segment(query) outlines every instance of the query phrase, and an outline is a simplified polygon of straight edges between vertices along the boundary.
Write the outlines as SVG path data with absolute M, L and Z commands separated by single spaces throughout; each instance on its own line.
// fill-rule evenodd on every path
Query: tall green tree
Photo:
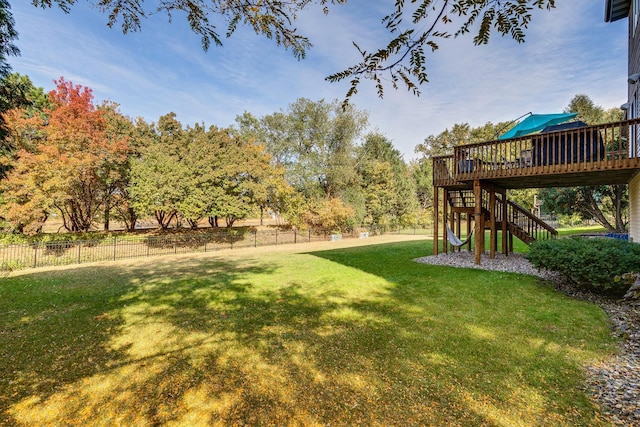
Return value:
M 372 80 L 379 96 L 383 97 L 385 84 L 389 84 L 393 88 L 404 87 L 417 95 L 421 94 L 418 86 L 427 82 L 427 55 L 437 50 L 441 40 L 474 32 L 473 43 L 479 45 L 488 43 L 492 33 L 510 37 L 519 43 L 525 40 L 524 32 L 531 22 L 533 9 L 552 9 L 555 5 L 555 0 L 448 0 L 437 2 L 430 0 L 419 0 L 408 2 L 397 0 L 380 22 L 388 34 L 388 42 L 382 46 L 365 46 L 361 43 L 353 43 L 360 60 L 355 64 L 326 78 L 333 83 L 349 79 L 350 87 L 346 94 L 346 101 L 356 94 L 361 80 Z M 223 45 L 219 27 L 222 20 L 226 37 L 232 35 L 240 24 L 250 27 L 258 34 L 274 40 L 286 49 L 290 49 L 296 58 L 303 59 L 311 45 L 310 39 L 298 32 L 298 14 L 320 3 L 323 13 L 328 14 L 330 5 L 346 4 L 347 0 L 266 0 L 256 1 L 234 0 L 166 0 L 159 2 L 139 0 L 93 0 L 99 9 L 108 14 L 109 27 L 119 24 L 124 33 L 141 30 L 143 18 L 155 13 L 163 13 L 171 17 L 178 12 L 184 13 L 192 30 L 201 37 L 202 46 L 206 50 L 212 44 Z M 31 0 L 35 6 L 50 7 L 55 3 L 67 12 L 77 0 Z
M 164 229 L 168 228 L 171 222 L 176 219 L 179 211 L 179 204 L 185 197 L 185 188 L 182 180 L 187 176 L 182 159 L 186 150 L 185 146 L 186 136 L 181 124 L 176 118 L 175 112 L 161 116 L 156 125 L 152 126 L 147 135 L 148 139 L 140 151 L 139 157 L 132 159 L 128 190 L 133 208 L 138 216 L 150 215 L 154 216 L 159 226 Z
M 508 123 L 502 122 L 495 124 L 489 122 L 477 128 L 473 128 L 467 123 L 462 123 L 454 124 L 451 129 L 446 129 L 438 135 L 430 135 L 425 138 L 423 142 L 415 147 L 414 152 L 420 155 L 424 158 L 429 159 L 435 156 L 448 155 L 453 154 L 454 148 L 461 145 L 490 141 L 495 140 L 504 130 Z
M 351 225 L 356 225 L 365 213 L 356 164 L 358 160 L 357 146 L 367 122 L 367 114 L 350 106 L 344 110 L 337 101 L 329 102 L 322 100 L 316 102 L 302 98 L 289 105 L 287 109 L 259 118 L 246 113 L 236 119 L 239 134 L 254 138 L 260 143 L 264 145 L 273 158 L 273 164 L 284 168 L 286 181 L 300 196 L 292 195 L 289 190 L 282 192 L 278 199 L 290 222 L 300 225 L 309 224 L 304 218 L 303 211 L 309 209 L 326 212 L 344 212 L 339 209 L 332 209 L 340 204 L 331 200 L 336 198 L 356 212 Z
M 15 21 L 11 12 L 11 7 L 8 0 L 0 0 L 0 77 L 6 77 L 11 71 L 11 67 L 8 61 L 9 57 L 20 55 L 20 50 L 15 44 L 15 42 L 18 38 L 18 34 L 15 28 Z
M 203 128 L 197 126 L 190 131 L 198 136 L 190 138 L 189 155 L 184 159 L 187 172 L 191 178 L 190 184 L 185 184 L 191 189 L 185 204 L 192 213 L 192 219 L 207 216 L 211 224 L 217 226 L 217 217 L 223 217 L 227 227 L 232 227 L 235 222 L 257 212 L 269 208 L 279 189 L 284 185 L 284 171 L 271 163 L 272 159 L 263 147 L 255 143 L 253 139 L 242 136 L 228 129 L 209 128 L 205 133 Z
M 146 141 L 139 149 L 140 154 L 132 161 L 130 182 L 128 189 L 134 209 L 138 215 L 154 215 L 161 228 L 168 228 L 172 220 L 178 224 L 184 220 L 194 229 L 201 220 L 208 217 L 211 226 L 218 226 L 218 218 L 224 218 L 227 227 L 231 227 L 238 220 L 270 207 L 273 199 L 285 184 L 282 169 L 272 164 L 272 158 L 263 147 L 229 129 L 220 129 L 214 126 L 207 128 L 200 124 L 183 128 L 172 112 L 160 118 L 157 124 L 148 129 Z
M 135 127 L 130 118 L 126 117 L 120 113 L 118 104 L 111 102 L 105 102 L 97 108 L 103 112 L 106 123 L 106 138 L 112 141 L 127 141 L 128 152 L 126 157 L 110 155 L 105 156 L 104 163 L 104 170 L 100 176 L 105 190 L 105 199 L 103 205 L 103 228 L 109 231 L 111 218 L 115 213 L 115 218 L 123 222 L 127 230 L 134 231 L 137 217 L 131 205 L 127 187 L 130 179 L 130 163 L 132 158 L 137 155 L 140 142 L 135 133 Z
M 361 181 L 366 203 L 366 222 L 375 225 L 401 224 L 406 225 L 414 222 L 418 204 L 416 186 L 413 177 L 400 152 L 394 148 L 392 142 L 382 134 L 376 133 L 371 133 L 365 136 L 365 141 L 361 148 L 362 155 L 358 163 L 358 169 L 362 177 Z
M 432 207 L 433 201 L 432 162 L 424 157 L 413 161 L 409 164 L 416 184 L 416 191 L 420 208 L 424 210 Z

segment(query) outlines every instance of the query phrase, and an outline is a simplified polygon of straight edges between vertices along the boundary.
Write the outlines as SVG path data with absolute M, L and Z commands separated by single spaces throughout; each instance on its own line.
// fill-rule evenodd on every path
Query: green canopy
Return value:
M 498 138 L 499 140 L 513 138 L 530 134 L 541 130 L 547 126 L 556 125 L 570 120 L 576 117 L 578 113 L 559 113 L 555 114 L 531 114 L 507 132 L 499 137 Z

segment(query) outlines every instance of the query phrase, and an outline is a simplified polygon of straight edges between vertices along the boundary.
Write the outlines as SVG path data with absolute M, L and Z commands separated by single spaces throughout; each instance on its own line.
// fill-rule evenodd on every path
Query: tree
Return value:
M 255 138 L 259 142 L 264 144 L 267 150 L 273 157 L 274 163 L 283 166 L 286 171 L 286 178 L 290 185 L 309 199 L 340 196 L 342 191 L 349 187 L 355 178 L 356 142 L 367 123 L 367 114 L 352 107 L 343 110 L 336 101 L 329 103 L 323 100 L 315 102 L 304 98 L 300 98 L 288 106 L 287 111 L 281 111 L 258 119 L 247 113 L 236 118 L 240 134 Z
M 14 27 L 15 21 L 10 10 L 11 8 L 8 0 L 0 0 L 0 79 L 6 76 L 11 72 L 11 67 L 8 63 L 8 57 L 13 56 L 18 56 L 21 52 L 13 42 L 18 39 L 18 34 Z
M 107 198 L 106 177 L 112 176 L 111 163 L 125 161 L 128 151 L 127 139 L 121 138 L 109 138 L 104 112 L 94 107 L 92 91 L 88 88 L 68 82 L 62 78 L 56 82 L 56 89 L 49 93 L 51 107 L 45 111 L 46 120 L 38 115 L 30 117 L 21 110 L 12 110 L 8 116 L 7 124 L 13 143 L 18 149 L 13 158 L 13 166 L 3 184 L 5 199 L 5 217 L 18 230 L 37 231 L 51 211 L 57 212 L 63 220 L 63 227 L 70 231 L 86 231 L 90 229 L 98 211 Z
M 154 215 L 161 228 L 168 228 L 171 222 L 184 220 L 194 229 L 202 218 L 208 218 L 211 226 L 218 226 L 218 218 L 225 218 L 227 227 L 232 227 L 234 222 L 271 205 L 271 199 L 284 184 L 283 170 L 271 164 L 271 158 L 263 147 L 229 129 L 220 129 L 214 126 L 207 129 L 202 124 L 184 127 L 176 120 L 174 112 L 160 118 L 158 124 L 149 128 L 147 141 L 140 149 L 140 156 L 132 161 L 131 177 L 128 189 L 135 211 L 140 215 Z
M 118 105 L 112 102 L 105 102 L 98 108 L 103 112 L 106 123 L 106 137 L 112 141 L 128 140 L 128 155 L 124 157 L 113 153 L 105 155 L 103 173 L 99 174 L 105 191 L 105 199 L 103 205 L 103 229 L 109 230 L 112 213 L 125 224 L 128 231 L 134 230 L 137 220 L 137 216 L 131 205 L 127 187 L 130 179 L 130 163 L 133 156 L 137 156 L 140 139 L 136 138 L 134 125 L 130 119 L 119 112 Z
M 420 95 L 419 85 L 428 82 L 426 62 L 427 51 L 435 52 L 439 48 L 438 41 L 468 33 L 478 23 L 478 30 L 473 39 L 475 45 L 487 44 L 493 30 L 504 36 L 509 35 L 519 43 L 524 42 L 524 32 L 531 20 L 531 11 L 534 7 L 552 9 L 556 0 L 448 0 L 441 2 L 430 0 L 419 0 L 406 4 L 403 0 L 398 0 L 392 13 L 384 17 L 382 21 L 389 33 L 389 41 L 385 47 L 368 50 L 353 42 L 362 60 L 340 72 L 327 77 L 327 81 L 334 82 L 350 79 L 351 86 L 346 95 L 345 104 L 355 94 L 362 78 L 370 80 L 375 84 L 378 96 L 383 97 L 384 93 L 383 80 L 390 81 L 393 89 L 403 86 L 416 95 Z M 453 33 L 447 30 L 449 24 L 455 25 L 457 29 Z
M 432 170 L 432 162 L 425 158 L 420 158 L 422 159 L 415 160 L 410 163 L 410 168 L 412 172 L 414 180 L 416 184 L 416 189 L 419 205 L 423 212 L 433 206 L 433 193 Z
M 189 169 L 195 188 L 193 194 L 195 211 L 209 217 L 211 225 L 217 225 L 217 217 L 225 217 L 227 227 L 232 227 L 236 220 L 245 218 L 259 209 L 262 211 L 271 205 L 271 198 L 275 197 L 280 188 L 285 185 L 283 168 L 271 164 L 271 157 L 262 146 L 255 143 L 253 139 L 242 136 L 230 130 L 212 127 L 204 134 L 202 128 L 196 129 L 204 138 L 201 144 L 192 145 L 193 154 L 188 156 Z
M 345 103 L 356 93 L 361 79 L 370 80 L 375 84 L 378 95 L 382 97 L 384 93 L 384 82 L 389 81 L 393 89 L 402 86 L 416 94 L 420 94 L 418 87 L 428 81 L 426 66 L 427 52 L 437 51 L 439 40 L 466 34 L 477 28 L 473 41 L 477 45 L 488 43 L 492 32 L 511 37 L 519 43 L 525 40 L 524 31 L 532 20 L 531 12 L 534 8 L 549 9 L 555 7 L 555 0 L 448 0 L 437 2 L 430 0 L 419 0 L 408 2 L 397 0 L 393 10 L 380 22 L 389 33 L 387 46 L 369 48 L 353 43 L 361 58 L 359 62 L 339 72 L 327 77 L 328 81 L 335 82 L 350 79 L 350 89 L 346 92 Z M 325 15 L 329 12 L 328 5 L 346 4 L 347 0 L 293 0 L 289 1 L 275 0 L 248 1 L 242 0 L 166 0 L 159 3 L 141 0 L 95 0 L 100 10 L 108 14 L 108 25 L 111 27 L 119 23 L 124 33 L 141 30 L 143 19 L 155 12 L 165 13 L 170 19 L 177 12 L 185 13 L 188 22 L 194 32 L 201 37 L 202 46 L 206 50 L 212 44 L 223 45 L 217 22 L 222 19 L 226 25 L 226 37 L 232 35 L 239 24 L 247 25 L 258 34 L 274 40 L 286 49 L 290 49 L 296 58 L 302 59 L 311 45 L 310 39 L 297 32 L 296 20 L 299 13 L 319 2 Z M 54 3 L 68 12 L 76 0 L 32 0 L 34 6 L 51 7 Z M 453 31 L 448 30 L 453 25 Z
M 366 203 L 366 222 L 374 225 L 407 224 L 414 222 L 417 208 L 417 192 L 415 182 L 411 173 L 400 153 L 384 135 L 377 133 L 371 133 L 365 136 L 365 141 L 361 148 L 362 155 L 358 163 L 361 176 L 362 187 Z
M 23 76 L 17 73 L 12 73 L 4 76 L 0 81 L 0 156 L 5 158 L 13 155 L 16 147 L 9 142 L 8 137 L 9 131 L 6 125 L 6 115 L 10 110 L 21 109 L 22 113 L 29 117 L 36 115 L 44 116 L 44 110 L 51 107 L 43 88 L 36 88 L 28 76 Z M 4 177 L 7 171 L 7 166 L 4 162 L 0 161 L 0 178 Z
M 259 118 L 247 113 L 236 118 L 238 133 L 254 139 L 259 143 L 264 145 L 271 156 L 273 165 L 283 168 L 286 181 L 298 195 L 291 194 L 291 190 L 283 188 L 276 196 L 278 210 L 287 216 L 289 222 L 299 227 L 309 223 L 302 214 L 303 206 L 320 211 L 319 206 L 325 204 L 327 200 L 338 199 L 355 213 L 350 220 L 352 226 L 356 226 L 364 216 L 364 202 L 360 187 L 360 177 L 357 171 L 358 154 L 357 149 L 357 142 L 367 123 L 367 114 L 350 106 L 344 109 L 335 101 L 330 103 L 322 100 L 316 102 L 302 98 L 289 105 L 286 111 L 281 111 Z
M 393 222 L 393 207 L 397 201 L 393 178 L 393 171 L 390 163 L 377 160 L 371 160 L 361 169 L 363 186 L 365 197 L 366 215 L 364 219 L 365 223 L 369 225 L 388 225 Z
M 337 232 L 346 230 L 350 225 L 348 220 L 354 216 L 354 210 L 345 204 L 341 199 L 332 197 L 327 197 L 329 198 L 317 200 L 309 204 L 304 215 L 305 220 L 308 226 L 317 229 L 323 230 L 327 232 Z
M 452 154 L 454 147 L 480 141 L 473 141 L 471 134 L 471 126 L 467 123 L 461 123 L 459 124 L 454 124 L 451 130 L 447 129 L 437 135 L 430 135 L 424 139 L 423 143 L 419 144 L 415 147 L 414 152 L 421 155 L 426 159 L 430 159 L 435 156 L 448 155 Z
M 40 114 L 47 108 L 51 108 L 47 95 L 42 88 L 35 86 L 28 76 L 17 73 L 11 73 L 0 79 L 0 112 L 5 112 L 17 108 L 26 108 L 29 115 Z
M 127 188 L 131 205 L 138 216 L 145 215 L 153 215 L 161 228 L 166 229 L 178 214 L 179 203 L 184 199 L 185 188 L 182 184 L 186 174 L 183 169 L 184 163 L 180 161 L 186 148 L 185 144 L 186 136 L 181 124 L 175 117 L 175 113 L 170 113 L 161 117 L 156 125 L 152 125 L 148 130 L 146 143 L 141 147 L 139 156 L 131 160 L 131 167 L 129 183 Z
M 414 152 L 421 155 L 425 158 L 429 159 L 435 156 L 449 155 L 453 153 L 455 147 L 462 145 L 496 140 L 497 138 L 508 125 L 505 121 L 495 124 L 488 122 L 482 126 L 473 129 L 468 123 L 459 123 L 452 126 L 451 130 L 447 129 L 437 135 L 430 135 L 424 139 L 423 143 L 419 144 L 415 147 Z
M 583 219 L 593 219 L 608 230 L 624 231 L 626 225 L 625 210 L 628 205 L 628 192 L 625 185 L 605 185 L 603 186 L 579 187 L 551 188 L 541 190 L 540 194 L 545 211 L 561 215 L 569 216 L 577 214 Z

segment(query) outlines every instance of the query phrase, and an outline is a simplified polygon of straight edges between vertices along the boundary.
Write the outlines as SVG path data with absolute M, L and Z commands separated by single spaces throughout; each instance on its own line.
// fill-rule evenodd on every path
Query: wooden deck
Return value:
M 472 189 L 474 180 L 482 180 L 506 189 L 602 185 L 609 184 L 626 184 L 640 169 L 640 118 L 602 125 L 585 127 L 556 132 L 543 133 L 510 139 L 492 141 L 455 147 L 453 155 L 433 157 L 433 186 L 449 189 Z

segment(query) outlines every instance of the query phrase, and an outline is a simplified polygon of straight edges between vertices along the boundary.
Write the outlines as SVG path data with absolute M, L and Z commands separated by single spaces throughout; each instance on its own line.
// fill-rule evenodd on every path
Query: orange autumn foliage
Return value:
M 27 117 L 20 109 L 7 115 L 7 123 L 12 141 L 18 150 L 12 160 L 13 166 L 2 186 L 5 200 L 3 215 L 17 231 L 36 232 L 50 213 L 56 213 L 61 217 L 65 228 L 70 231 L 86 231 L 90 229 L 99 210 L 107 196 L 108 181 L 115 179 L 112 164 L 126 161 L 128 152 L 128 142 L 126 138 L 117 139 L 108 137 L 106 118 L 103 111 L 95 108 L 91 89 L 61 79 L 56 82 L 56 89 L 48 93 L 52 107 L 45 111 L 46 120 L 39 117 Z

